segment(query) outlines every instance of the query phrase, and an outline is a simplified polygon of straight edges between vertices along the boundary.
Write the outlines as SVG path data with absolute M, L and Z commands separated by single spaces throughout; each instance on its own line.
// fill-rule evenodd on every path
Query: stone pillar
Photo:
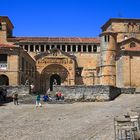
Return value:
M 28 45 L 28 52 L 30 52 L 30 45 Z
M 36 52 L 35 47 L 35 45 L 33 45 L 33 52 Z
M 91 52 L 95 52 L 93 50 L 93 44 L 91 47 Z
M 83 52 L 83 45 L 81 45 L 81 52 Z
M 60 45 L 60 50 L 62 50 L 62 45 Z
M 73 52 L 72 45 L 70 45 L 70 52 Z
M 44 45 L 44 52 L 46 52 L 46 45 Z
M 109 85 L 116 86 L 116 60 L 115 62 L 116 51 L 117 35 L 116 33 L 110 32 L 105 32 L 100 35 L 101 43 L 101 52 L 100 56 L 101 54 L 100 65 L 101 74 L 100 83 L 102 85 Z
M 76 45 L 76 52 L 78 52 L 78 45 Z
M 65 45 L 65 52 L 67 52 L 67 45 Z
M 88 52 L 88 45 L 86 45 L 86 52 Z

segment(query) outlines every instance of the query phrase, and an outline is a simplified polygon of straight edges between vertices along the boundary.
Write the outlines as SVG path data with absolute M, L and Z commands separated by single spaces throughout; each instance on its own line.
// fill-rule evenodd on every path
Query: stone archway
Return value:
M 0 75 L 0 85 L 9 85 L 9 78 L 5 75 Z
M 44 92 L 50 88 L 50 90 L 53 90 L 53 85 L 54 79 L 56 79 L 57 85 L 68 85 L 69 73 L 67 69 L 63 66 L 59 64 L 51 64 L 47 66 L 43 69 L 43 70 L 41 74 L 40 81 L 40 83 L 41 91 Z

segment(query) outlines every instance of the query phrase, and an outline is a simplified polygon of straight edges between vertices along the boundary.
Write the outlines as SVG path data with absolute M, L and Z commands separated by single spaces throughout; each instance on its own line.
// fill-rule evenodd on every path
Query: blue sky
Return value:
M 119 18 L 140 18 L 139 5 L 140 7 L 140 0 L 0 0 L 0 15 L 2 16 L 4 15 L 9 17 L 14 25 L 15 26 L 14 31 L 14 36 L 39 36 L 60 37 L 58 36 L 65 37 L 95 37 L 99 35 L 101 31 L 100 28 L 108 19 L 112 17 Z

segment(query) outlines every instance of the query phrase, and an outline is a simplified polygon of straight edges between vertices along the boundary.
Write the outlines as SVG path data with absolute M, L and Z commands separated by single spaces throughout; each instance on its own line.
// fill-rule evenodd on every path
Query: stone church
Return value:
M 70 37 L 17 37 L 12 34 L 14 27 L 12 23 L 8 17 L 4 16 L 0 16 L 0 85 L 24 85 L 27 81 L 35 85 L 36 90 L 44 92 L 49 89 L 53 90 L 53 84 L 60 85 L 68 86 L 81 85 L 110 85 L 116 87 L 131 87 L 140 88 L 140 24 L 140 19 L 135 19 L 113 18 L 109 19 L 101 28 L 102 32 L 98 37 L 92 38 Z

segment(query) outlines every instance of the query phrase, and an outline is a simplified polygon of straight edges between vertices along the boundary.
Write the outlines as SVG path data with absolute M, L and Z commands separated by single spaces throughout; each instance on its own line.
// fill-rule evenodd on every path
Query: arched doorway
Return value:
M 61 85 L 61 77 L 57 74 L 53 74 L 50 78 L 50 91 L 54 90 L 53 89 L 53 85 Z
M 9 85 L 9 78 L 5 75 L 0 75 L 0 85 Z
M 69 73 L 67 69 L 63 66 L 58 64 L 51 64 L 44 68 L 41 74 L 40 81 L 40 88 L 43 93 L 47 91 L 50 87 L 51 92 L 53 89 L 53 82 L 56 81 L 57 83 L 57 85 L 68 85 L 68 79 Z

